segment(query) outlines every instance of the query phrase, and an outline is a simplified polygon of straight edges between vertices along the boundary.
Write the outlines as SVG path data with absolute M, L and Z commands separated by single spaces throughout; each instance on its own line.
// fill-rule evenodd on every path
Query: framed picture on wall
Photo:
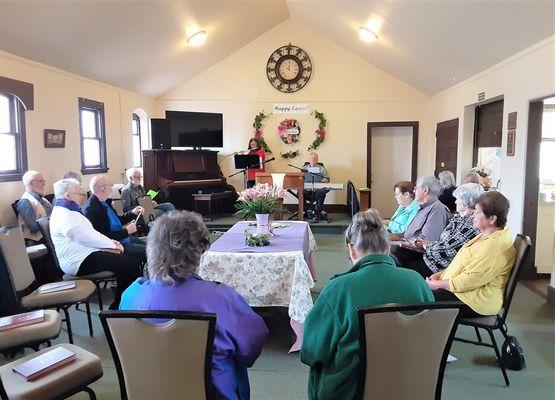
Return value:
M 44 148 L 65 148 L 65 134 L 66 134 L 65 130 L 44 129 Z

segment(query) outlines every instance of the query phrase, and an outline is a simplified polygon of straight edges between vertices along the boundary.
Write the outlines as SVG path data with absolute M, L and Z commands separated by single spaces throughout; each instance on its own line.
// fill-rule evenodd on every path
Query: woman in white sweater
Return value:
M 54 184 L 56 202 L 50 218 L 50 231 L 61 269 L 68 274 L 79 276 L 104 271 L 111 271 L 116 274 L 117 282 L 117 288 L 116 297 L 109 309 L 117 309 L 119 305 L 121 294 L 139 275 L 140 267 L 140 260 L 135 256 L 123 253 L 123 246 L 117 241 L 111 239 L 95 230 L 90 221 L 80 212 L 80 205 L 84 196 L 78 181 L 73 179 L 62 179 Z

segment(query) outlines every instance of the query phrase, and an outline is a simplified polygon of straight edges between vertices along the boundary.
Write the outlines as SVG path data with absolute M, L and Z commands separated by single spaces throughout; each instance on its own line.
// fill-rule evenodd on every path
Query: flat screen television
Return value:
M 191 147 L 195 148 L 208 147 L 212 147 L 219 148 L 223 147 L 223 114 L 217 113 L 191 112 L 179 111 L 166 111 L 166 119 L 170 121 L 170 125 L 171 147 Z

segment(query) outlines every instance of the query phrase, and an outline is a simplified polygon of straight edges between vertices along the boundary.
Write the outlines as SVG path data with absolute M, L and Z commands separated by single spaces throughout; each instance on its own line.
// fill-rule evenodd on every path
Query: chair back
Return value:
M 26 251 L 24 238 L 20 226 L 6 227 L 0 228 L 0 247 L 15 289 L 19 293 L 26 290 L 34 284 L 36 280 L 29 258 Z
M 18 210 L 17 206 L 19 201 L 19 199 L 11 203 L 11 206 L 13 210 L 16 217 L 17 219 L 18 215 Z
M 121 199 L 121 198 L 117 199 L 112 199 L 111 205 L 112 205 L 118 216 L 120 216 L 124 214 L 123 209 L 123 205 Z
M 50 255 L 51 260 L 54 264 L 58 272 L 64 273 L 59 264 L 59 262 L 52 239 L 49 224 L 50 217 L 47 216 L 42 218 L 37 221 L 38 225 L 43 237 L 45 244 L 48 249 Z
M 360 337 L 360 349 L 361 377 L 359 389 L 363 399 L 440 399 L 444 371 L 449 350 L 457 327 L 460 304 L 455 302 L 439 302 L 404 305 L 394 304 L 358 310 Z
M 99 315 L 110 347 L 117 371 L 122 399 L 204 399 L 211 398 L 211 365 L 216 319 L 216 314 L 203 314 L 178 311 L 100 311 Z
M 154 213 L 154 208 L 152 204 L 152 200 L 150 196 L 148 195 L 144 195 L 146 196 L 141 196 L 137 198 L 138 202 L 139 205 L 144 208 L 144 211 L 143 216 L 145 220 L 146 223 L 153 222 L 156 218 L 156 217 Z
M 17 314 L 23 311 L 19 301 L 11 276 L 4 258 L 2 252 L 0 252 L 0 317 Z
M 509 274 L 509 278 L 505 287 L 503 299 L 503 304 L 502 308 L 498 314 L 501 324 L 504 324 L 507 317 L 512 298 L 515 291 L 518 280 L 523 267 L 526 263 L 530 253 L 531 241 L 529 237 L 518 233 L 513 243 L 513 245 L 516 251 L 516 255 L 514 265 Z
M 357 196 L 357 192 L 352 181 L 349 180 L 347 184 L 347 205 L 349 213 L 351 217 L 360 211 L 360 204 Z

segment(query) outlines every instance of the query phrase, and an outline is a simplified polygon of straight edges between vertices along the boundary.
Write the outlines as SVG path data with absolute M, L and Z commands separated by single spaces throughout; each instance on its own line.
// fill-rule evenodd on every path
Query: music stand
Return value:
M 244 155 L 240 154 L 234 154 L 234 164 L 235 168 L 243 171 L 244 177 L 244 188 L 248 187 L 247 186 L 247 173 L 248 169 L 253 168 L 260 168 L 260 156 L 257 154 L 248 154 Z M 231 175 L 232 176 L 235 174 Z

